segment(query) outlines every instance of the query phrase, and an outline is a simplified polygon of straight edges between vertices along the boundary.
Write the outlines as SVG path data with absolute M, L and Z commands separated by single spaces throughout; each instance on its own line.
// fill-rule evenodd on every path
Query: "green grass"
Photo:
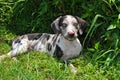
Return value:
M 120 78 L 119 73 L 120 75 L 120 71 L 119 65 L 120 67 L 120 62 L 118 62 L 116 66 L 112 65 L 108 67 L 110 68 L 105 69 L 97 62 L 96 61 L 94 65 L 92 62 L 92 59 L 87 55 L 88 52 L 84 51 L 82 52 L 87 54 L 83 54 L 78 58 L 69 61 L 74 64 L 78 71 L 76 74 L 71 73 L 70 68 L 71 67 L 67 67 L 66 69 L 65 65 L 54 58 L 44 53 L 36 52 L 32 52 L 32 51 L 18 56 L 17 55 L 17 60 L 19 61 L 14 61 L 10 58 L 5 58 L 0 64 L 0 80 L 119 80 Z M 2 28 L 0 31 L 2 31 L 2 35 L 0 37 L 1 39 L 10 40 L 16 37 L 16 35 L 7 30 L 3 25 L 4 28 L 0 27 Z M 11 46 L 7 43 L 3 41 L 1 41 L 0 44 L 0 55 L 5 54 L 10 51 Z

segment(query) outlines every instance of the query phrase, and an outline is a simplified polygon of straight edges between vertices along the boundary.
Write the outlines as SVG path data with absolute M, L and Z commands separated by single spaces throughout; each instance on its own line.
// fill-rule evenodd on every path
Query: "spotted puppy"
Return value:
M 81 36 L 83 32 L 83 28 L 85 27 L 86 21 L 81 18 L 80 18 L 76 16 L 68 15 L 64 15 L 66 16 L 61 16 L 56 19 L 51 25 L 52 28 L 56 34 L 39 33 L 30 34 L 26 34 L 22 36 L 17 39 L 14 40 L 12 44 L 12 50 L 6 55 L 2 55 L 0 58 L 10 57 L 14 57 L 20 54 L 30 51 L 30 50 L 43 52 L 47 53 L 52 56 L 54 56 L 61 60 L 63 60 L 66 64 L 68 59 L 78 57 L 82 49 L 82 46 L 80 42 L 77 37 L 78 36 L 78 32 Z

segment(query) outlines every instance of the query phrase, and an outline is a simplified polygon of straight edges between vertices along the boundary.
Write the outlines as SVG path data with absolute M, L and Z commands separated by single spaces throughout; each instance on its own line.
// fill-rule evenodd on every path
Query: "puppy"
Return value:
M 0 58 L 1 60 L 6 57 L 14 57 L 20 54 L 30 51 L 30 50 L 35 51 L 43 52 L 55 57 L 63 61 L 67 64 L 68 64 L 68 60 L 72 58 L 75 58 L 79 56 L 81 51 L 82 51 L 82 46 L 78 38 L 77 39 L 78 35 L 78 32 L 81 36 L 83 33 L 83 29 L 84 29 L 86 25 L 86 21 L 81 18 L 80 18 L 76 16 L 68 15 L 64 15 L 66 16 L 61 16 L 57 18 L 57 19 L 52 22 L 51 26 L 53 30 L 56 33 L 54 34 L 40 33 L 26 34 L 21 36 L 17 39 L 14 40 L 12 44 L 12 50 L 7 54 L 0 56 Z M 70 65 L 74 72 L 75 68 L 74 67 L 71 63 Z

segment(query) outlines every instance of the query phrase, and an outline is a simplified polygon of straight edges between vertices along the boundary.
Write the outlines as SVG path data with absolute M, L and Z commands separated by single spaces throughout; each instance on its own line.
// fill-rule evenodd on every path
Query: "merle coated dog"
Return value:
M 17 39 L 14 40 L 12 44 L 12 49 L 8 54 L 0 56 L 0 59 L 2 59 L 6 57 L 14 57 L 18 55 L 29 51 L 30 50 L 43 52 L 47 53 L 52 56 L 54 56 L 63 61 L 66 63 L 67 63 L 67 60 L 71 58 L 74 58 L 79 56 L 82 49 L 82 46 L 80 42 L 77 37 L 78 37 L 78 32 L 81 36 L 83 34 L 83 30 L 86 24 L 86 21 L 81 18 L 80 18 L 76 16 L 68 15 L 64 15 L 66 16 L 61 16 L 56 19 L 56 21 L 55 19 L 51 25 L 52 28 L 55 33 L 55 34 L 40 33 L 28 34 L 23 35 Z

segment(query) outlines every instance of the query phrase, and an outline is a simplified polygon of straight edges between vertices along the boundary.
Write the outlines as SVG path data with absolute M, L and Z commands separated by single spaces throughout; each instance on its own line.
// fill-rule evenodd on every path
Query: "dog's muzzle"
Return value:
M 75 34 L 75 32 L 68 32 L 66 36 L 64 36 L 67 40 L 72 41 L 76 39 L 77 37 Z
M 70 37 L 74 37 L 75 33 L 76 32 L 68 32 L 68 36 Z

